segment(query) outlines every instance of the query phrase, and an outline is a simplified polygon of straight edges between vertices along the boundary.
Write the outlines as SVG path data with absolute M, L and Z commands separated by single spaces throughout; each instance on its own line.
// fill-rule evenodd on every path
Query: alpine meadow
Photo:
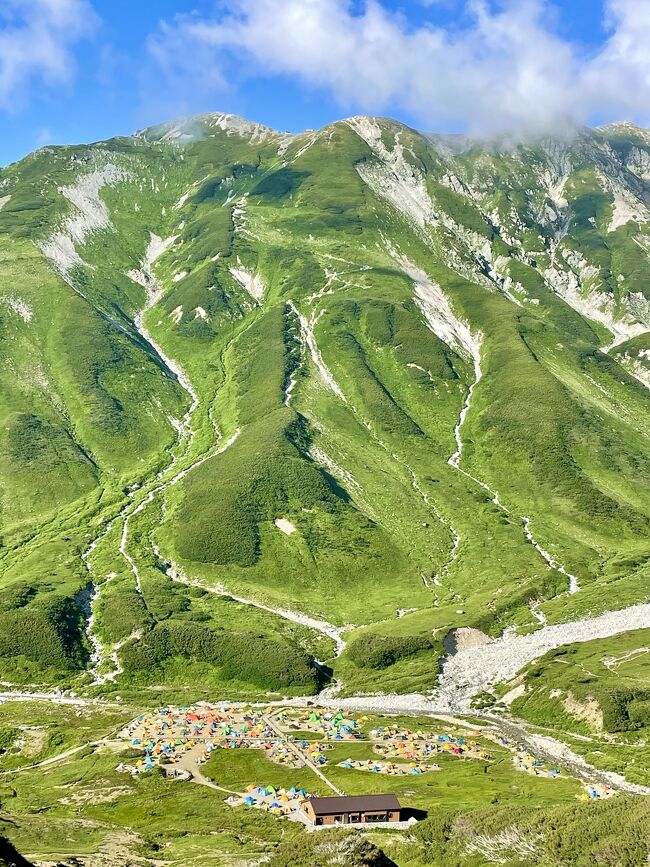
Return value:
M 35 864 L 345 865 L 641 865 L 649 858 L 648 797 L 650 787 L 650 133 L 627 122 L 522 142 L 422 133 L 389 119 L 357 116 L 303 134 L 289 135 L 226 113 L 185 118 L 91 145 L 44 147 L 0 171 L 0 675 L 3 684 L 0 737 L 2 833 Z M 319 779 L 307 759 L 292 771 L 253 750 L 213 752 L 192 783 L 166 779 L 144 759 L 142 774 L 117 773 L 115 766 L 141 754 L 154 727 L 118 740 L 128 721 L 162 707 L 186 708 L 202 702 L 241 707 L 318 707 L 369 718 L 358 730 L 439 726 L 463 746 L 462 727 L 493 735 L 488 758 L 441 757 L 438 774 L 378 779 L 356 767 L 374 756 L 369 744 L 335 744 Z M 354 795 L 396 792 L 406 807 L 429 815 L 409 829 L 305 834 L 299 824 L 223 800 L 252 784 Z M 554 782 L 513 766 L 512 744 L 559 771 Z M 263 720 L 278 734 L 285 722 L 269 713 Z

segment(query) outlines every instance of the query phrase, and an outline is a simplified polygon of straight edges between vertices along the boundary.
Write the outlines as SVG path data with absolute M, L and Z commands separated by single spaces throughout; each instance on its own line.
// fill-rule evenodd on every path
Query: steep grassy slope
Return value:
M 390 121 L 356 118 L 295 138 L 224 115 L 208 115 L 90 146 L 42 150 L 0 174 L 1 342 L 5 374 L 0 385 L 0 559 L 13 624 L 51 618 L 66 664 L 52 669 L 39 650 L 18 640 L 2 654 L 2 672 L 13 681 L 56 680 L 103 688 L 181 687 L 312 690 L 318 686 L 313 657 L 334 666 L 349 689 L 421 689 L 434 687 L 444 635 L 462 625 L 495 634 L 647 601 L 650 453 L 647 372 L 650 141 L 644 131 L 620 126 L 517 147 L 424 136 Z M 255 669 L 237 672 L 221 651 L 228 636 L 244 657 L 257 640 L 271 642 Z M 390 647 L 375 667 L 358 647 Z

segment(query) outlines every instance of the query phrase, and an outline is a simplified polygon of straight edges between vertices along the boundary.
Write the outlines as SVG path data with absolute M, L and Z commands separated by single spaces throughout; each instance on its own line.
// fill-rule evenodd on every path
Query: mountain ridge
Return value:
M 398 122 L 359 116 L 292 137 L 230 115 L 208 113 L 207 135 L 187 139 L 178 120 L 94 145 L 43 149 L 0 173 L 2 258 L 6 285 L 14 287 L 0 299 L 8 377 L 1 404 L 5 431 L 0 468 L 3 576 L 18 634 L 38 614 L 61 647 L 61 670 L 43 664 L 43 651 L 22 638 L 0 655 L 8 679 L 48 678 L 95 691 L 135 690 L 162 678 L 171 690 L 197 687 L 199 672 L 208 667 L 210 690 L 317 689 L 327 666 L 350 692 L 363 687 L 369 672 L 359 648 L 378 641 L 393 662 L 372 672 L 379 691 L 435 693 L 445 636 L 470 627 L 496 638 L 509 628 L 525 631 L 644 603 L 648 563 L 647 416 L 650 304 L 647 294 L 650 152 L 635 130 L 620 129 L 496 151 L 476 146 L 454 153 Z M 242 682 L 224 655 L 224 614 L 230 598 L 238 608 L 229 640 L 242 648 L 264 635 L 268 663 L 255 657 Z M 67 598 L 65 625 L 50 599 Z
M 550 130 L 546 133 L 522 134 L 518 135 L 505 130 L 501 133 L 480 134 L 456 133 L 443 133 L 419 129 L 396 119 L 381 115 L 354 115 L 333 121 L 318 129 L 309 128 L 295 132 L 283 131 L 230 112 L 210 111 L 196 114 L 182 115 L 137 129 L 131 133 L 107 139 L 100 139 L 90 143 L 45 144 L 8 165 L 13 165 L 49 149 L 99 146 L 118 139 L 145 139 L 149 133 L 173 133 L 175 137 L 167 137 L 166 141 L 175 141 L 180 144 L 192 141 L 192 136 L 181 138 L 183 124 L 193 126 L 212 121 L 223 130 L 228 129 L 235 135 L 238 129 L 242 137 L 248 132 L 275 136 L 292 139 L 319 133 L 355 118 L 396 126 L 444 144 L 463 144 L 480 147 L 497 148 L 500 141 L 506 144 L 506 151 L 521 145 L 534 146 L 545 141 L 557 141 L 570 142 L 586 134 L 620 132 L 634 135 L 647 141 L 650 131 L 629 121 L 623 120 L 593 127 L 584 126 L 569 128 L 562 132 Z

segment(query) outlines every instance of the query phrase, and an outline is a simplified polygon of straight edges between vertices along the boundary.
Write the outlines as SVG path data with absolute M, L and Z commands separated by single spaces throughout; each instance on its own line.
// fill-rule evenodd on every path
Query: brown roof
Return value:
M 332 815 L 353 812 L 396 811 L 400 810 L 400 805 L 396 796 L 392 794 L 382 795 L 344 796 L 338 797 L 315 797 L 307 800 L 316 815 Z

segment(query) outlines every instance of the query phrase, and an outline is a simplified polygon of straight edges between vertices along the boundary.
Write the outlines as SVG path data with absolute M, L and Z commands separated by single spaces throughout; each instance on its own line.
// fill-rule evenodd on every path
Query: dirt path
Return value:
M 530 733 L 523 721 L 472 711 L 471 717 L 487 722 L 494 733 L 503 735 L 510 742 L 541 758 L 551 765 L 560 765 L 566 768 L 571 775 L 587 783 L 599 783 L 629 794 L 650 794 L 650 787 L 630 783 L 622 775 L 598 769 L 588 763 L 565 743 L 556 738 Z M 425 716 L 442 720 L 453 725 L 475 729 L 477 725 L 455 714 L 444 713 L 436 704 L 435 699 L 415 694 L 410 696 L 362 696 L 338 699 L 336 703 L 324 702 L 325 706 L 361 711 L 390 714 Z
M 0 692 L 0 703 L 15 701 L 47 701 L 62 705 L 93 706 L 108 708 L 118 708 L 123 709 L 124 706 L 115 702 L 111 702 L 97 698 L 86 698 L 69 695 L 56 691 L 49 692 L 41 691 L 32 691 L 10 690 Z
M 629 783 L 622 775 L 598 769 L 586 762 L 582 757 L 571 750 L 567 745 L 556 738 L 530 733 L 522 722 L 490 715 L 477 714 L 478 718 L 486 719 L 492 723 L 512 741 L 522 746 L 529 752 L 540 757 L 551 765 L 555 763 L 560 764 L 567 768 L 572 775 L 587 783 L 597 783 L 617 789 L 628 794 L 650 794 L 650 787 Z
M 20 767 L 0 771 L 0 775 L 10 775 L 50 765 L 76 754 L 90 746 L 98 745 L 101 742 L 91 742 L 76 746 L 52 757 Z
M 306 764 L 330 789 L 340 796 L 345 794 L 333 784 L 322 772 L 316 764 L 311 761 L 305 753 L 301 752 L 289 738 L 286 732 L 283 732 L 281 728 L 276 724 L 271 715 L 263 714 L 262 718 L 266 724 L 270 727 L 296 757 L 298 759 Z
M 347 627 L 338 627 L 325 621 L 316 619 L 304 614 L 281 608 L 274 608 L 257 601 L 239 596 L 227 590 L 222 585 L 208 585 L 196 579 L 190 579 L 173 563 L 167 573 L 172 579 L 187 586 L 198 587 L 214 594 L 232 599 L 242 604 L 262 610 L 294 623 L 307 627 L 333 640 L 336 645 L 336 657 L 340 656 L 345 647 L 346 643 L 342 635 Z
M 195 748 L 185 753 L 180 760 L 175 766 L 189 773 L 193 782 L 218 791 L 231 795 L 242 797 L 242 793 L 235 791 L 219 785 L 210 780 L 203 774 L 197 761 L 198 757 L 204 748 L 204 744 L 200 744 Z

